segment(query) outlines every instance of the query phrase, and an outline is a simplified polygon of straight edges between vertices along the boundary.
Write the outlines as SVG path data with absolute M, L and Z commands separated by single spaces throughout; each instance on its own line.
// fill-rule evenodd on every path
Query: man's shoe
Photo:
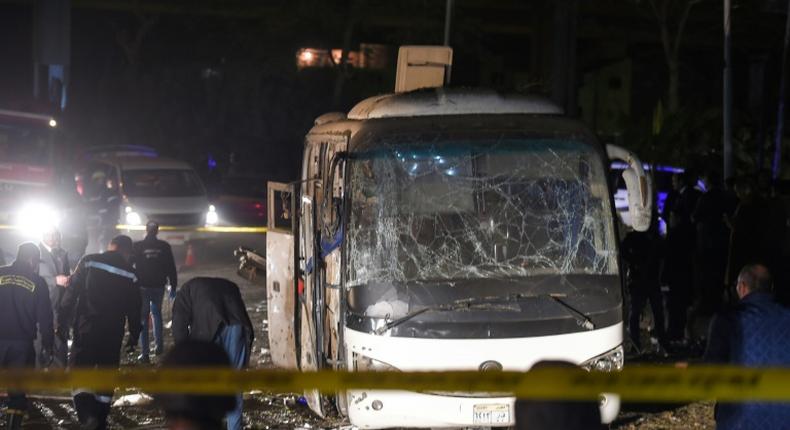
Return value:
M 156 356 L 160 356 L 164 354 L 165 352 L 165 348 L 163 347 L 157 347 L 154 352 L 154 353 Z
M 138 356 L 138 363 L 143 364 L 150 364 L 150 359 L 148 355 L 140 354 L 142 355 Z

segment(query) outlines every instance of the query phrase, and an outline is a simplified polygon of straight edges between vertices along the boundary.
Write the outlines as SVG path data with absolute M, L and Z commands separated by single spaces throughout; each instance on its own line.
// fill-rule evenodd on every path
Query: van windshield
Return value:
M 125 170 L 122 176 L 124 193 L 129 197 L 191 197 L 204 195 L 205 191 L 199 179 L 194 171 L 186 169 L 143 169 L 139 170 Z
M 348 227 L 349 265 L 349 286 L 383 282 L 389 283 L 529 277 L 539 275 L 612 275 L 617 273 L 617 255 L 610 202 L 602 157 L 588 144 L 571 140 L 536 138 L 487 138 L 463 140 L 439 139 L 416 145 L 417 136 L 395 138 L 365 152 L 354 154 L 350 162 L 351 209 Z

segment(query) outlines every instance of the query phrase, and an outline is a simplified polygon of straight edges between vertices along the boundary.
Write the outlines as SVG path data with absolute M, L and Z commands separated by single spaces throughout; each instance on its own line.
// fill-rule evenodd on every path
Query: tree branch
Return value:
M 659 27 L 661 39 L 666 61 L 668 67 L 673 61 L 672 43 L 670 37 L 667 19 L 667 9 L 669 0 L 662 0 L 660 11 L 656 5 L 655 0 L 648 0 L 648 1 L 655 16 Z
M 691 0 L 686 2 L 685 6 L 679 19 L 678 26 L 672 50 L 674 56 L 678 55 L 681 40 L 683 36 L 685 26 L 691 10 L 694 6 L 703 0 Z

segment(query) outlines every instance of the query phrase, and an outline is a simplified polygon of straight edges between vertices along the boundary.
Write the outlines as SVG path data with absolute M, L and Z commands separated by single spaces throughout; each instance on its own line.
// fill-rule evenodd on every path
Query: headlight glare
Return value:
M 590 359 L 579 365 L 586 370 L 591 371 L 611 372 L 622 370 L 624 365 L 624 351 L 622 345 L 619 346 L 605 353 Z
M 134 226 L 138 226 L 143 224 L 142 218 L 139 213 L 135 211 L 130 207 L 126 207 L 125 212 L 125 220 L 126 224 Z
M 206 214 L 206 225 L 217 225 L 219 221 L 219 218 L 214 205 L 210 205 Z
M 26 234 L 33 236 L 39 237 L 46 231 L 59 227 L 61 217 L 59 211 L 47 204 L 35 202 L 24 205 L 17 213 L 16 222 L 16 227 Z

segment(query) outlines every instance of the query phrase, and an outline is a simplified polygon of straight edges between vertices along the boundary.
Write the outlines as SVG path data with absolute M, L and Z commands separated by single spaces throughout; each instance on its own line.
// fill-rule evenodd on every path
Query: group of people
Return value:
M 650 230 L 646 232 L 629 232 L 621 246 L 622 256 L 628 267 L 628 290 L 630 298 L 629 332 L 636 350 L 642 350 L 640 320 L 645 307 L 649 302 L 653 316 L 653 337 L 664 350 L 686 347 L 690 341 L 703 340 L 705 322 L 718 312 L 737 301 L 734 289 L 739 272 L 747 264 L 761 262 L 773 273 L 780 287 L 784 285 L 784 268 L 781 261 L 785 251 L 786 215 L 782 202 L 774 195 L 771 179 L 767 172 L 729 180 L 725 183 L 715 171 L 699 176 L 687 171 L 672 177 L 673 188 L 667 195 L 661 213 L 657 213 Z M 780 301 L 786 301 L 788 294 L 783 287 L 774 292 Z M 666 222 L 666 238 L 659 231 L 658 215 Z
M 701 362 L 756 367 L 790 367 L 790 308 L 786 307 L 788 297 L 786 268 L 783 264 L 786 227 L 786 214 L 781 201 L 773 195 L 770 177 L 764 174 L 732 181 L 726 188 L 713 173 L 702 176 L 703 190 L 697 188 L 697 178 L 689 173 L 674 177 L 674 191 L 667 196 L 662 215 L 668 224 L 666 238 L 661 237 L 656 226 L 644 233 L 632 232 L 627 235 L 621 248 L 624 260 L 628 263 L 628 288 L 631 299 L 629 322 L 630 337 L 637 350 L 641 348 L 640 318 L 646 304 L 650 303 L 653 316 L 653 333 L 659 345 L 671 348 L 686 344 L 694 334 L 690 326 L 695 322 L 708 322 L 706 330 L 696 330 L 705 347 Z M 790 403 L 718 403 L 714 414 L 718 429 L 755 428 L 785 428 L 790 421 Z M 667 284 L 666 311 L 661 287 Z
M 157 238 L 159 225 L 149 222 L 145 240 L 135 243 L 126 235 L 114 236 L 103 253 L 84 256 L 72 273 L 67 253 L 60 247 L 60 234 L 54 230 L 46 233 L 39 245 L 30 242 L 20 245 L 14 263 L 0 268 L 0 368 L 66 366 L 78 368 L 117 367 L 120 363 L 124 336 L 128 333 L 127 351 L 132 354 L 138 342 L 143 350 L 138 360 L 143 363 L 150 363 L 149 314 L 154 318 L 155 354 L 164 353 L 163 326 L 161 308 L 167 283 L 173 298 L 173 337 L 177 348 L 189 348 L 190 342 L 209 343 L 220 350 L 220 362 L 239 368 L 247 366 L 254 336 L 252 325 L 238 287 L 227 279 L 202 277 L 192 279 L 177 289 L 177 272 L 170 246 Z M 113 393 L 96 393 L 82 389 L 74 389 L 73 402 L 82 429 L 106 429 Z M 25 393 L 9 393 L 6 414 L 7 429 L 20 429 L 27 406 Z M 226 421 L 228 429 L 240 429 L 242 425 L 242 398 L 238 395 L 227 409 Z M 179 402 L 164 402 L 172 409 L 174 417 L 181 417 Z M 183 364 L 176 350 L 173 357 L 164 359 L 172 365 Z

